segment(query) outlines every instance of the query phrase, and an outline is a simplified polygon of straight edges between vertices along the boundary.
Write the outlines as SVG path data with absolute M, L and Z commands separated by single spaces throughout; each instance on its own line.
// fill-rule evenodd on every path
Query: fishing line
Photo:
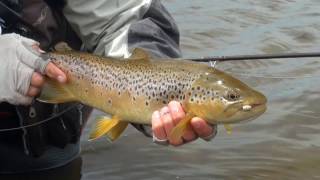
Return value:
M 228 73 L 242 76 L 251 77 L 261 78 L 278 79 L 290 79 L 307 78 L 320 78 L 320 75 L 316 76 L 307 75 L 301 76 L 283 76 L 279 75 L 275 76 L 274 75 L 270 76 L 265 76 L 264 74 L 250 73 L 246 73 L 233 71 L 223 70 L 223 71 Z M 209 62 L 209 66 L 213 68 L 217 68 L 216 67 L 219 61 L 217 60 L 210 60 L 212 61 L 207 61 Z
M 74 104 L 76 105 L 73 105 L 60 112 L 56 113 L 50 117 L 42 121 L 34 123 L 29 125 L 21 126 L 13 128 L 4 129 L 0 129 L 0 132 L 4 132 L 9 131 L 19 130 L 32 127 L 37 126 L 43 124 L 60 116 L 70 110 L 77 107 L 78 105 L 79 104 Z
M 266 76 L 262 74 L 254 74 L 250 73 L 246 74 L 232 71 L 225 71 L 224 69 L 224 72 L 228 72 L 228 73 L 242 76 L 251 77 L 263 78 L 278 79 L 290 79 L 305 78 L 320 78 L 320 76 Z
M 266 54 L 248 55 L 243 55 L 225 56 L 214 56 L 210 57 L 194 58 L 189 58 L 189 60 L 200 62 L 220 61 L 225 61 L 244 60 L 255 60 L 262 59 L 260 60 L 271 59 L 280 59 L 299 58 L 303 58 L 320 57 L 320 52 L 308 52 L 306 53 L 288 53 L 270 54 Z

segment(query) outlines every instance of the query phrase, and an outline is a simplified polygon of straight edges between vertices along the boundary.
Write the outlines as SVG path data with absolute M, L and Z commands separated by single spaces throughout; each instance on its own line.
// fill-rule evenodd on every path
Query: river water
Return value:
M 85 134 L 82 138 L 83 172 L 83 180 L 93 180 L 112 179 L 116 180 L 129 179 L 184 179 L 188 180 L 221 179 L 320 179 L 320 87 L 320 60 L 316 58 L 302 58 L 286 60 L 277 59 L 262 61 L 221 62 L 215 66 L 232 74 L 248 84 L 264 93 L 268 99 L 268 109 L 266 113 L 254 121 L 234 125 L 232 136 L 228 135 L 223 127 L 219 127 L 218 135 L 210 143 L 199 140 L 178 148 L 155 145 L 147 138 L 132 128 L 128 129 L 118 141 L 111 143 L 104 139 L 92 142 L 87 141 L 90 123 L 85 130 Z M 197 57 L 217 55 L 262 54 L 266 53 L 319 51 L 320 37 L 320 0 L 225 0 L 171 0 L 163 2 L 178 23 L 181 33 L 181 46 L 185 57 Z

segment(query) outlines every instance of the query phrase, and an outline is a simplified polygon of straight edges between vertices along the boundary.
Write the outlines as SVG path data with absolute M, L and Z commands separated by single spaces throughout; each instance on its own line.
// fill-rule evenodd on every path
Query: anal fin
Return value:
M 118 138 L 127 126 L 128 124 L 127 122 L 123 122 L 119 120 L 116 116 L 114 116 L 111 118 L 104 116 L 99 118 L 98 117 L 98 121 L 95 126 L 90 135 L 89 140 L 93 140 L 99 138 L 104 135 L 107 134 L 111 140 L 112 141 Z
M 111 141 L 114 141 L 120 137 L 120 136 L 126 128 L 128 126 L 128 122 L 123 122 L 121 121 L 116 125 L 109 131 L 108 136 Z

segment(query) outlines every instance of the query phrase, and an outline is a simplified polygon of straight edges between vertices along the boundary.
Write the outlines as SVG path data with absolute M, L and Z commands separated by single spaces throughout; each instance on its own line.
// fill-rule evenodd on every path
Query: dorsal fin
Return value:
M 149 61 L 149 57 L 150 58 L 148 53 L 144 50 L 141 48 L 135 48 L 133 51 L 131 57 L 130 55 L 130 59 L 137 60 L 142 60 Z
M 58 42 L 54 47 L 55 51 L 61 52 L 70 51 L 73 49 L 65 42 Z

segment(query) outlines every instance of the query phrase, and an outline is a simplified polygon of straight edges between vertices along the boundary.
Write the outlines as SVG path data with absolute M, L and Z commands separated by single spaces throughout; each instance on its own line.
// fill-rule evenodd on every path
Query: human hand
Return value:
M 186 114 L 183 109 L 180 103 L 176 101 L 171 101 L 168 105 L 164 107 L 159 111 L 155 111 L 152 115 L 152 128 L 155 142 L 159 144 L 166 144 L 168 143 L 172 145 L 177 146 L 193 141 L 199 137 L 207 141 L 213 138 L 216 134 L 217 130 L 217 126 L 213 126 L 209 125 L 206 121 L 198 117 L 192 118 L 190 125 L 185 132 L 182 138 L 175 140 L 170 139 L 169 135 L 174 127 L 178 124 L 180 120 L 184 118 Z
M 63 83 L 66 82 L 66 76 L 63 72 L 47 59 L 46 60 L 41 58 L 41 52 L 42 52 L 39 48 L 39 43 L 35 41 L 21 36 L 13 33 L 9 34 L 0 35 L 0 82 L 2 85 L 0 89 L 0 102 L 8 102 L 12 104 L 19 105 L 17 104 L 25 105 L 30 104 L 33 98 L 39 94 L 42 87 L 44 83 L 44 75 L 46 75 L 50 78 L 55 79 L 59 82 Z

